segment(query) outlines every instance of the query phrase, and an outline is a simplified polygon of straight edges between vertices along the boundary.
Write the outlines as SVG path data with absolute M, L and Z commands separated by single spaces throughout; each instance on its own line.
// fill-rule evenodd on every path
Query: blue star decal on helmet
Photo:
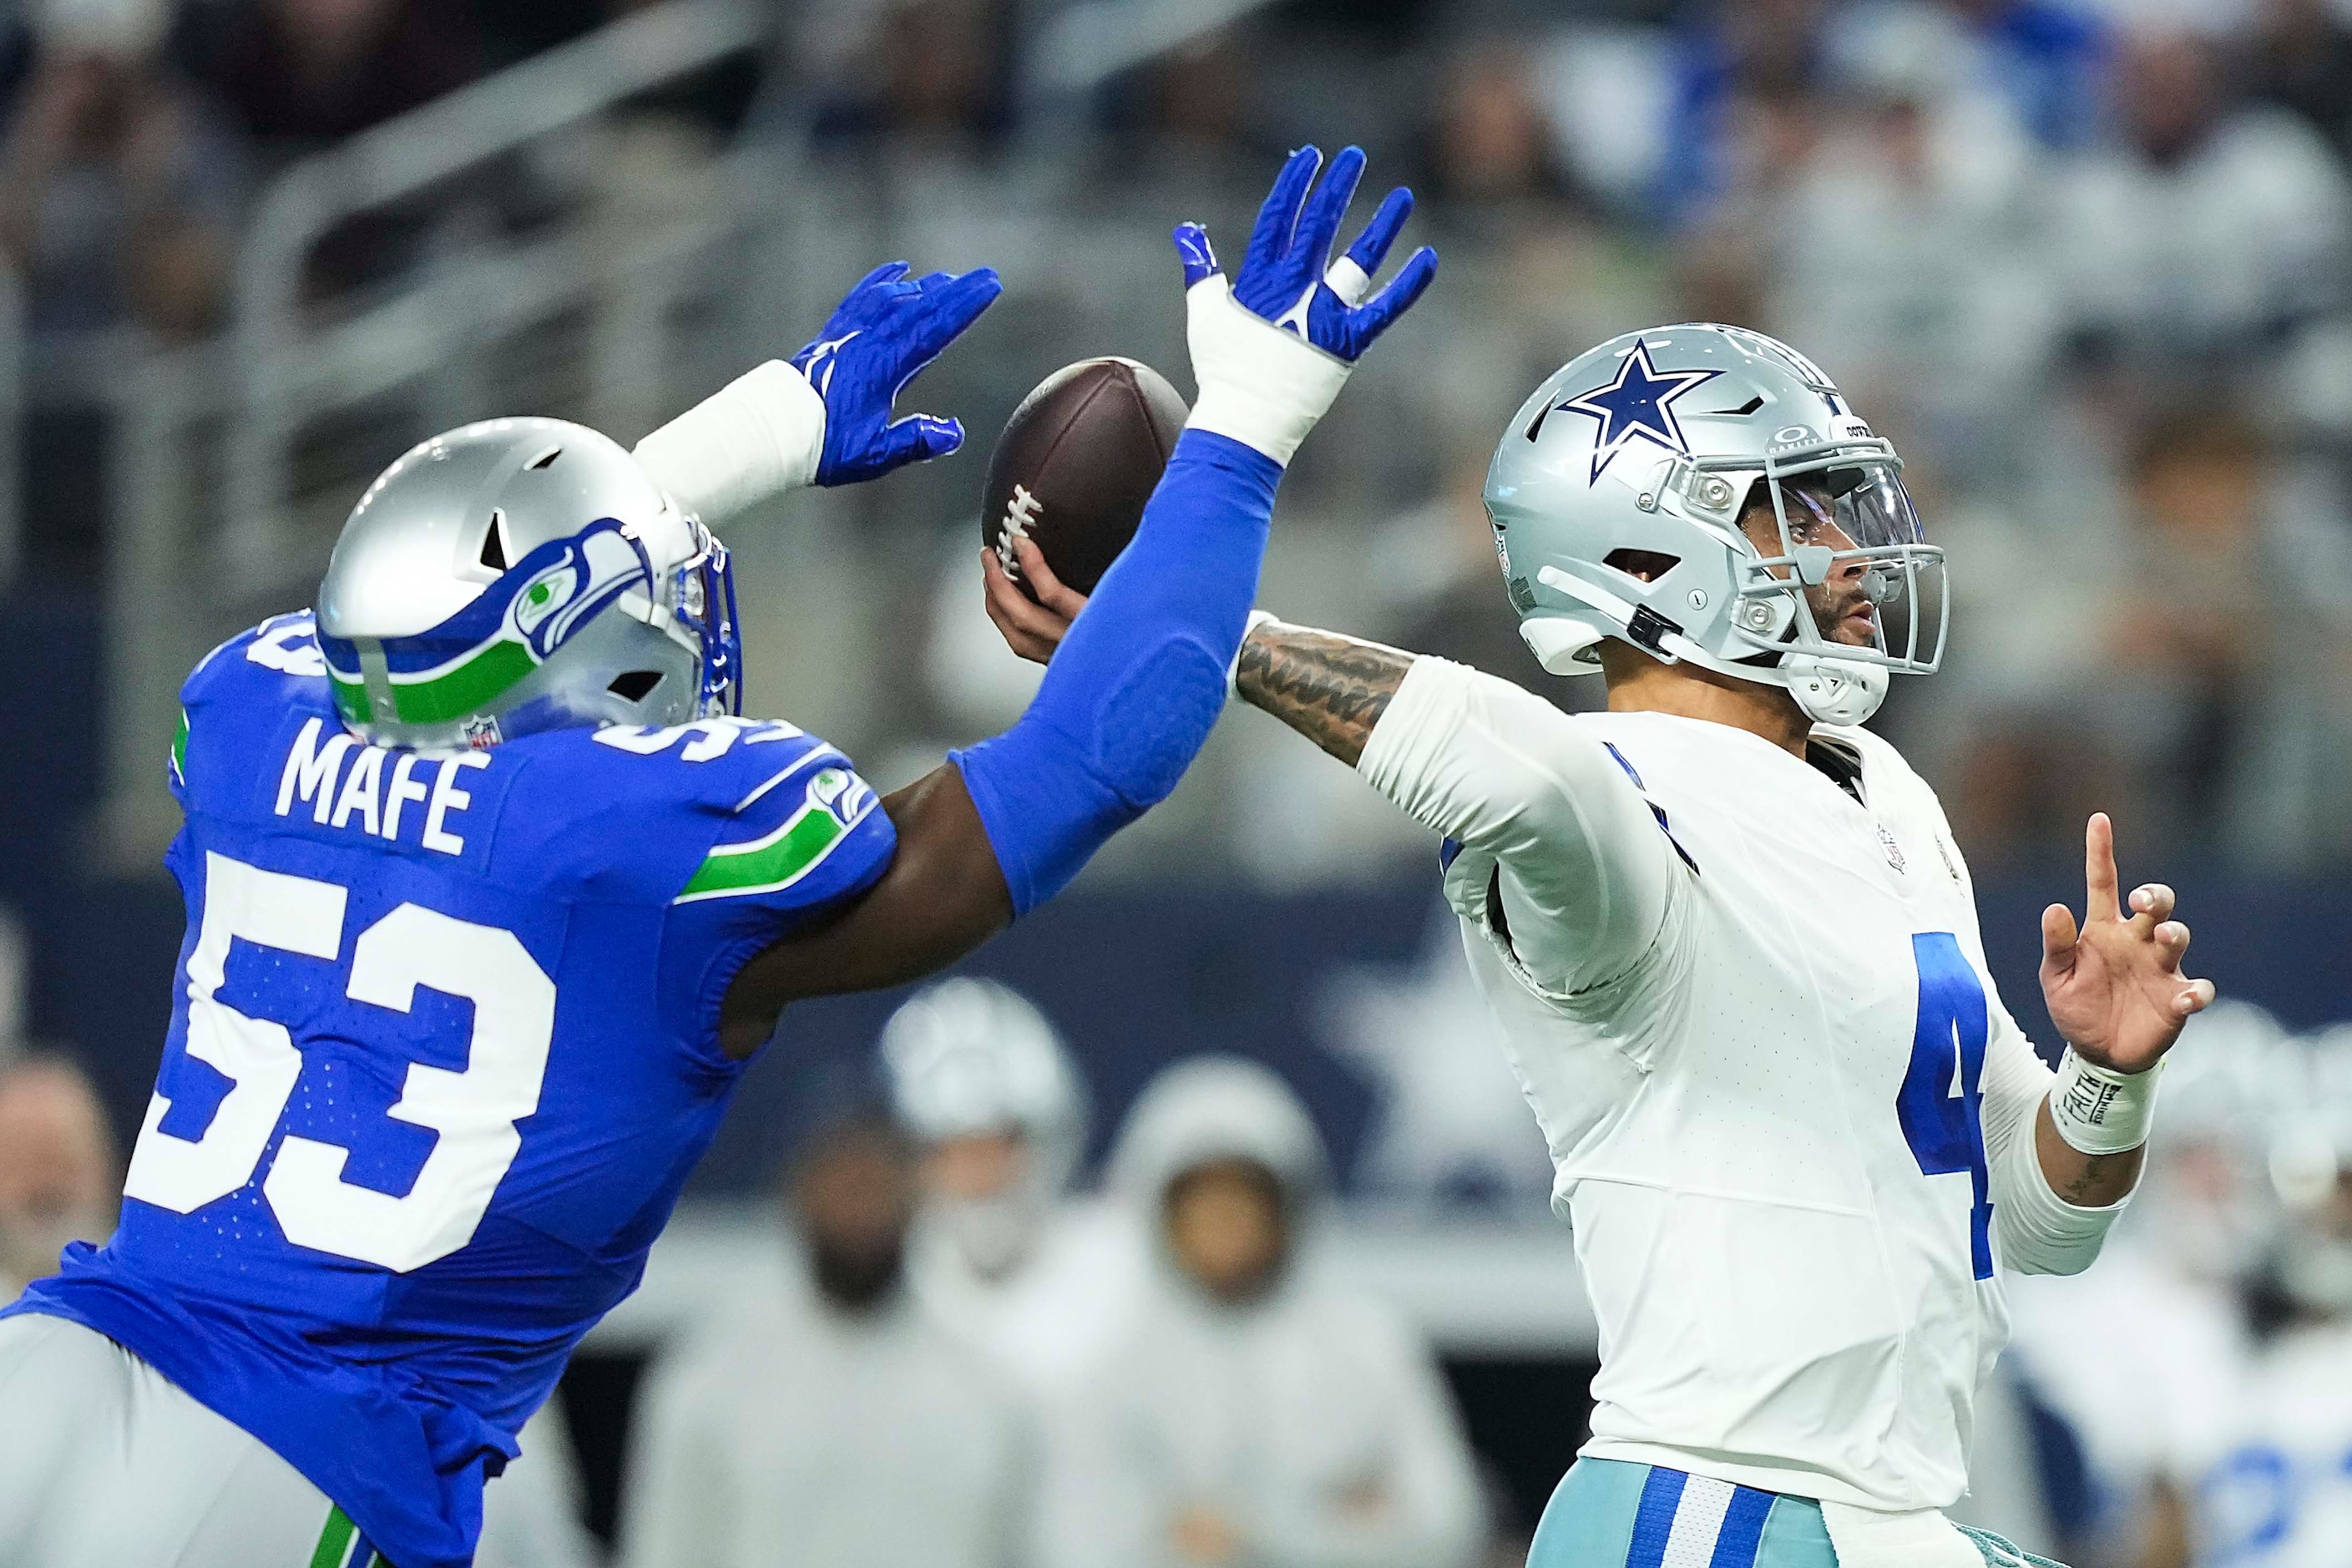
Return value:
M 1687 455 L 1689 449 L 1671 406 L 1680 395 L 1724 373 L 1718 370 L 1660 371 L 1652 363 L 1646 342 L 1638 339 L 1633 351 L 1622 362 L 1615 380 L 1554 406 L 1556 411 L 1580 413 L 1600 421 L 1589 484 L 1596 481 L 1616 455 L 1635 437 L 1646 439 L 1676 454 Z

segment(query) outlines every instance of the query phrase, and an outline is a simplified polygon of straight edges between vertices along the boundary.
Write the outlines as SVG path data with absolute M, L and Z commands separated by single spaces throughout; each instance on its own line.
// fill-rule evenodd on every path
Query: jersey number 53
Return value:
M 287 1237 L 296 1244 L 406 1273 L 466 1247 L 521 1144 L 515 1122 L 536 1110 L 553 1031 L 555 984 L 512 933 L 404 902 L 361 931 L 352 945 L 345 992 L 352 1000 L 407 1013 L 419 984 L 473 1003 L 473 1026 L 467 1067 L 461 1072 L 413 1062 L 390 1116 L 439 1134 L 407 1194 L 397 1197 L 343 1180 L 348 1149 L 291 1133 L 281 1139 L 262 1191 Z M 267 870 L 208 851 L 201 926 L 187 963 L 186 1052 L 232 1080 L 201 1137 L 190 1141 L 161 1130 L 172 1102 L 159 1091 L 151 1101 L 126 1178 L 125 1195 L 184 1214 L 244 1188 L 257 1171 L 302 1069 L 302 1057 L 283 1024 L 247 1016 L 218 999 L 234 939 L 326 961 L 341 961 L 347 889 L 329 881 Z

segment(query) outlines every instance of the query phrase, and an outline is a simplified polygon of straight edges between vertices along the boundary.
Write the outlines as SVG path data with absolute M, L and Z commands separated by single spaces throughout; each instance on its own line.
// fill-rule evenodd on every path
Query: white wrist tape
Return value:
M 1207 430 L 1246 445 L 1286 466 L 1301 442 L 1331 405 L 1353 367 L 1294 333 L 1284 331 L 1233 300 L 1226 276 L 1217 272 L 1194 284 L 1187 292 L 1188 340 L 1199 392 L 1187 427 Z
M 1278 618 L 1261 609 L 1254 609 L 1247 619 L 1242 639 L 1242 646 L 1245 646 L 1251 634 L 1261 626 L 1274 621 Z M 1241 655 L 1241 647 L 1237 647 L 1236 654 L 1228 669 L 1228 700 L 1238 698 L 1238 669 Z
M 650 477 L 681 506 L 710 524 L 786 491 L 814 484 L 823 449 L 825 413 L 823 399 L 795 367 L 772 359 L 644 438 L 634 452 Z
M 2143 1073 L 2128 1074 L 2086 1062 L 2069 1047 L 2062 1058 L 2049 1100 L 2054 1128 L 2069 1147 L 2088 1154 L 2119 1153 L 2140 1146 L 2148 1137 L 2161 1063 Z

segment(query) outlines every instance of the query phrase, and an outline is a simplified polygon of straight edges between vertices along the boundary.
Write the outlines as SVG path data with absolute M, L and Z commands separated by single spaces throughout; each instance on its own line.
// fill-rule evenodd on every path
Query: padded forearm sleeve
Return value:
M 2021 1274 L 2079 1274 L 2097 1257 L 2108 1231 L 2129 1199 L 2099 1208 L 2070 1205 L 2053 1189 L 2040 1162 L 2034 1126 L 2053 1079 L 2008 1011 L 1996 998 L 1982 1082 L 1981 1118 L 1992 1204 L 1995 1254 L 2002 1266 Z
M 981 816 L 1019 914 L 1059 892 L 1110 836 L 1168 795 L 1199 751 L 1225 702 L 1227 675 L 1254 600 L 1281 467 L 1271 458 L 1224 436 L 1193 428 L 1182 434 L 1135 538 L 1104 577 L 1056 653 L 1035 699 L 1012 730 L 951 756 Z

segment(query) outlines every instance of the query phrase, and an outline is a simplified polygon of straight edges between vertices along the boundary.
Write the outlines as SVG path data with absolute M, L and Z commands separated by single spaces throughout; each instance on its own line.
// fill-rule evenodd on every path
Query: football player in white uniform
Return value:
M 2069 1048 L 2055 1076 L 2037 1058 L 1988 978 L 1969 877 L 1935 795 L 1889 745 L 1864 730 L 1893 673 L 1931 673 L 1946 632 L 1942 551 L 1926 542 L 1892 446 L 1854 416 L 1822 372 L 1784 344 L 1739 328 L 1685 323 L 1613 339 L 1557 372 L 1513 417 L 1485 491 L 1523 637 L 1549 672 L 1606 676 L 1609 712 L 1567 716 L 1520 688 L 1457 665 L 1258 617 L 1238 657 L 1238 694 L 1307 735 L 1444 840 L 1444 884 L 1509 1056 L 1546 1134 L 1601 1328 L 1592 1435 L 1535 1538 L 1534 1568 L 1935 1568 L 2019 1560 L 2007 1543 L 1964 1534 L 1939 1512 L 1964 1491 L 1975 1392 L 2008 1332 L 1997 1268 L 2060 1273 L 2086 1267 L 2138 1175 L 2159 1058 L 2213 991 L 2179 969 L 2189 934 L 2160 884 L 2119 895 L 2108 819 L 2089 821 L 2085 919 L 2054 905 L 2042 915 L 2044 997 Z M 1034 551 L 1021 558 L 1045 603 L 1031 606 L 992 573 L 990 605 L 1016 651 L 1043 657 L 1082 600 L 1044 589 Z

